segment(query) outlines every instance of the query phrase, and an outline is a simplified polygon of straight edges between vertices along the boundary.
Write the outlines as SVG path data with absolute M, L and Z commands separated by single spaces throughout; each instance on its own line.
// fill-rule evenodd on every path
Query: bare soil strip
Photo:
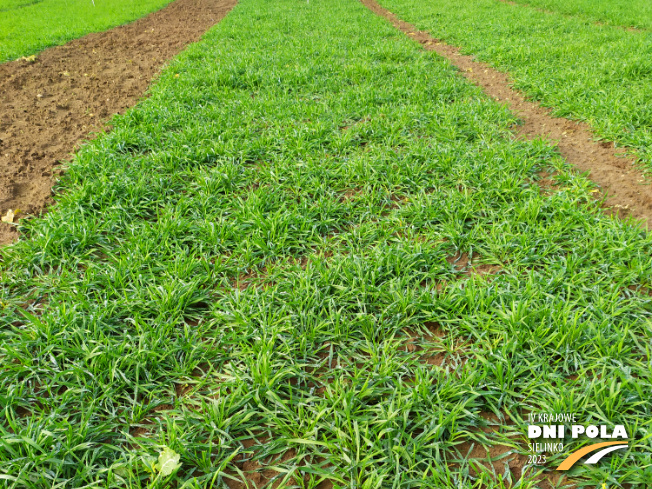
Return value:
M 234 0 L 177 0 L 166 7 L 132 23 L 103 32 L 90 34 L 65 45 L 48 49 L 39 54 L 34 62 L 23 60 L 0 64 L 0 213 L 4 216 L 8 210 L 18 211 L 16 218 L 29 214 L 37 214 L 52 202 L 52 186 L 56 175 L 61 171 L 55 167 L 62 160 L 67 159 L 81 141 L 90 137 L 92 132 L 104 130 L 108 118 L 134 105 L 143 95 L 151 80 L 166 62 L 190 43 L 198 40 L 206 30 L 223 18 L 238 1 Z M 13 225 L 0 222 L 0 244 L 7 244 L 19 236 Z
M 394 26 L 422 44 L 424 49 L 437 52 L 461 70 L 465 77 L 479 86 L 491 97 L 506 104 L 509 109 L 524 122 L 515 129 L 518 135 L 529 139 L 544 138 L 558 142 L 558 150 L 567 161 L 583 172 L 588 172 L 590 179 L 601 187 L 602 197 L 606 196 L 604 204 L 607 212 L 624 217 L 632 217 L 641 221 L 642 227 L 648 229 L 652 219 L 652 187 L 646 183 L 643 174 L 636 169 L 634 159 L 624 157 L 626 152 L 623 148 L 615 148 L 612 142 L 595 141 L 590 128 L 586 123 L 551 117 L 551 110 L 529 101 L 522 95 L 511 88 L 509 76 L 496 70 L 487 64 L 477 61 L 471 56 L 461 54 L 459 48 L 448 45 L 407 23 L 372 0 L 359 0 L 370 10 L 390 21 Z

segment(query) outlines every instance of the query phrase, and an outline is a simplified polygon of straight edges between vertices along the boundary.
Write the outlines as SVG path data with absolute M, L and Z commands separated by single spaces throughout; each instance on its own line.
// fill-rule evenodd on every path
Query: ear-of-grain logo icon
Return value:
M 586 460 L 584 464 L 595 464 L 602 458 L 609 453 L 616 450 L 627 448 L 629 444 L 624 444 L 621 442 L 603 442 L 590 445 L 582 448 L 572 453 L 555 469 L 561 471 L 569 470 L 579 459 L 588 454 L 597 450 L 599 451 Z

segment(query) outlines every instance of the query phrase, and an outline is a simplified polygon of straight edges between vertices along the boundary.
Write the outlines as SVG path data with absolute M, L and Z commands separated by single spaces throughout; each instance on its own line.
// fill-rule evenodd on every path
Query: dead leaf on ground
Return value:
M 161 476 L 166 477 L 170 475 L 179 468 L 181 467 L 180 459 L 180 455 L 173 450 L 167 447 L 166 446 L 159 456 L 158 463 L 154 466 L 155 470 L 159 472 Z
M 2 222 L 11 223 L 15 222 L 14 221 L 15 214 L 13 210 L 9 209 L 7 212 L 1 219 Z

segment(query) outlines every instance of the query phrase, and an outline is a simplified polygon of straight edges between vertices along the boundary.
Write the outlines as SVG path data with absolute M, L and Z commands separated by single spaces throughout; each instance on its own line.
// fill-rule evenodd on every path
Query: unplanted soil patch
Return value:
M 595 194 L 599 198 L 605 197 L 604 204 L 608 213 L 643 221 L 643 225 L 648 228 L 652 220 L 652 187 L 646 182 L 642 173 L 635 169 L 633 160 L 625 157 L 626 151 L 621 148 L 616 149 L 611 142 L 595 141 L 593 133 L 587 124 L 566 119 L 553 117 L 550 110 L 528 100 L 518 92 L 511 88 L 509 75 L 498 71 L 487 64 L 475 60 L 473 56 L 461 54 L 460 49 L 432 37 L 427 32 L 419 31 L 413 25 L 403 21 L 373 0 L 359 0 L 370 10 L 388 20 L 397 28 L 423 45 L 424 49 L 435 52 L 446 58 L 462 72 L 463 76 L 482 88 L 487 95 L 504 104 L 523 121 L 517 129 L 517 134 L 527 139 L 546 138 L 557 142 L 560 154 L 571 164 L 583 172 L 589 172 L 589 178 L 601 187 L 601 192 Z
M 56 165 L 67 158 L 90 133 L 104 130 L 107 119 L 135 104 L 143 95 L 150 81 L 166 62 L 190 43 L 197 41 L 206 30 L 224 17 L 235 4 L 237 0 L 177 0 L 165 8 L 130 24 L 99 33 L 90 34 L 65 45 L 48 49 L 39 54 L 34 61 L 20 60 L 0 65 L 0 212 L 4 217 L 9 209 L 16 211 L 16 219 L 29 214 L 37 214 L 52 202 L 52 188 L 54 177 L 62 171 Z M 0 226 L 0 244 L 7 244 L 18 237 L 15 226 L 2 222 Z

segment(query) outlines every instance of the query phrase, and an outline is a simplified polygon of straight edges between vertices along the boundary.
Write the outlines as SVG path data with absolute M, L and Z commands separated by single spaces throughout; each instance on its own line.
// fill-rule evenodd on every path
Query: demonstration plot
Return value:
M 596 136 L 633 149 L 645 170 L 652 169 L 652 111 L 649 101 L 652 97 L 652 81 L 650 67 L 652 52 L 651 33 L 645 32 L 635 33 L 616 27 L 601 25 L 578 18 L 541 12 L 521 5 L 508 4 L 495 0 L 479 0 L 474 2 L 415 0 L 381 0 L 380 4 L 407 21 L 452 45 L 460 46 L 464 54 L 471 54 L 510 74 L 514 87 L 553 110 L 554 115 L 585 121 L 594 129 Z
M 28 56 L 50 46 L 62 44 L 91 32 L 98 32 L 137 19 L 166 5 L 171 0 L 0 0 L 0 63 L 23 56 Z
M 632 223 L 605 217 L 592 198 L 593 183 L 573 173 L 548 142 L 513 139 L 514 116 L 461 77 L 445 60 L 425 51 L 355 0 L 243 0 L 225 19 L 166 69 L 145 101 L 114 121 L 114 130 L 81 148 L 58 189 L 58 203 L 47 215 L 22 222 L 23 240 L 3 250 L 0 266 L 0 381 L 5 387 L 0 420 L 0 464 L 15 487 L 80 487 L 95 483 L 103 487 L 360 487 L 552 488 L 570 481 L 596 485 L 604 481 L 602 466 L 573 468 L 565 478 L 549 469 L 567 456 L 553 453 L 545 465 L 529 456 L 526 422 L 531 413 L 569 412 L 584 420 L 605 420 L 624 426 L 631 438 L 626 463 L 644 467 L 649 457 L 650 332 L 652 239 Z M 609 469 L 611 479 L 644 488 L 651 474 L 614 463 Z
M 633 167 L 634 159 L 626 157 L 624 148 L 615 149 L 609 144 L 594 140 L 594 135 L 589 126 L 582 122 L 551 116 L 551 110 L 529 100 L 521 93 L 511 88 L 509 76 L 486 63 L 478 61 L 471 55 L 463 55 L 458 48 L 434 38 L 426 31 L 420 31 L 415 27 L 381 6 L 374 0 L 360 0 L 370 10 L 391 22 L 395 27 L 421 44 L 423 49 L 435 52 L 450 61 L 452 65 L 459 69 L 462 76 L 478 86 L 490 97 L 507 107 L 520 121 L 513 129 L 516 137 L 535 140 L 544 139 L 555 143 L 558 153 L 579 172 L 586 172 L 590 179 L 600 189 L 593 192 L 594 196 L 606 213 L 612 214 L 624 219 L 635 219 L 642 228 L 647 228 L 652 220 L 652 187 L 644 184 L 644 176 Z

